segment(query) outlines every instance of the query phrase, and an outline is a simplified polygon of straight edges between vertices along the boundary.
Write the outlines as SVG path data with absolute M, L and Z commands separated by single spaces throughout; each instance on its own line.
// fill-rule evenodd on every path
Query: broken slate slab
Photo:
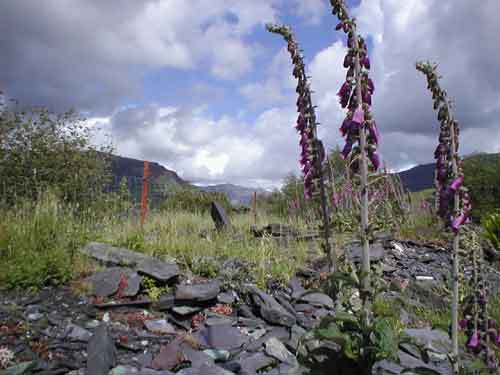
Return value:
M 249 290 L 252 295 L 252 299 L 257 307 L 261 315 L 268 323 L 275 324 L 290 327 L 294 325 L 296 321 L 296 317 L 288 311 L 281 305 L 271 296 L 263 292 L 254 286 L 250 286 Z
M 134 296 L 138 293 L 142 279 L 136 272 L 127 268 L 113 267 L 100 272 L 95 273 L 85 280 L 91 285 L 93 295 L 100 297 L 107 297 L 117 293 L 120 288 L 120 283 L 123 279 L 125 285 L 119 293 L 123 296 Z
M 149 257 L 147 256 L 128 249 L 115 247 L 108 244 L 94 242 L 90 242 L 83 248 L 79 249 L 80 252 L 107 265 L 120 266 L 133 267 Z
M 154 359 L 152 363 L 152 368 L 159 370 L 170 370 L 185 360 L 185 357 L 181 350 L 180 344 L 180 340 L 176 339 L 165 346 L 162 346 L 159 353 Z
M 334 307 L 334 303 L 331 297 L 323 293 L 314 292 L 312 293 L 308 293 L 303 295 L 300 299 L 301 302 L 305 302 L 314 306 L 319 307 L 325 307 L 331 309 L 335 308 Z
M 211 363 L 205 363 L 199 367 L 195 367 L 187 368 L 183 369 L 176 374 L 178 375 L 234 375 L 234 373 L 224 369 L 223 368 Z
M 67 325 L 65 333 L 65 338 L 70 340 L 73 341 L 77 341 L 88 342 L 92 336 L 91 332 L 85 329 L 74 324 L 71 323 Z
M 162 261 L 158 259 L 149 257 L 141 262 L 137 265 L 137 270 L 138 272 L 162 282 L 167 282 L 179 275 L 179 268 L 175 262 L 168 262 Z
M 180 301 L 187 302 L 204 302 L 208 301 L 213 300 L 217 297 L 220 291 L 220 281 L 214 280 L 207 283 L 197 284 L 181 284 L 177 286 L 175 294 L 175 299 Z
M 211 349 L 226 350 L 233 350 L 241 347 L 248 342 L 249 338 L 236 327 L 225 324 L 219 324 L 205 327 L 195 334 L 195 336 L 201 344 Z
M 283 363 L 291 365 L 296 365 L 297 361 L 296 357 L 286 348 L 284 344 L 275 337 L 272 337 L 266 341 L 264 345 L 265 345 L 265 350 L 266 354 L 278 360 Z
M 231 227 L 231 223 L 228 217 L 223 208 L 218 202 L 214 201 L 211 204 L 211 216 L 214 222 L 216 229 L 219 231 L 223 230 L 228 229 Z
M 144 323 L 145 326 L 148 331 L 157 333 L 174 335 L 177 333 L 176 332 L 175 328 L 164 319 L 160 319 L 158 320 L 145 320 Z
M 117 355 L 115 345 L 106 325 L 103 324 L 95 329 L 94 334 L 89 341 L 87 347 L 87 374 L 100 375 L 107 375 L 110 369 L 116 365 L 116 357 Z

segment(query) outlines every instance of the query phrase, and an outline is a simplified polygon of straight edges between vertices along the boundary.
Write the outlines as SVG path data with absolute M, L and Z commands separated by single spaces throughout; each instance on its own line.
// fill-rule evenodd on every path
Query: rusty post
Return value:
M 141 201 L 141 228 L 143 227 L 145 220 L 147 211 L 148 201 L 148 189 L 149 167 L 149 163 L 148 161 L 144 161 L 143 178 L 142 184 Z
M 258 192 L 254 191 L 253 200 L 253 206 L 254 222 L 255 227 L 257 224 L 257 193 Z

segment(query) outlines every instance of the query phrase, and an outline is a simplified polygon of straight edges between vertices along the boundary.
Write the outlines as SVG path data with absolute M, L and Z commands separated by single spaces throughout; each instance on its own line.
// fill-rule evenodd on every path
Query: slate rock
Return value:
M 297 277 L 292 277 L 294 278 L 291 278 L 288 285 L 292 291 L 291 295 L 292 299 L 296 300 L 300 298 L 306 291 L 303 287 L 300 281 Z
M 177 286 L 175 294 L 175 299 L 180 301 L 187 302 L 204 302 L 208 301 L 213 300 L 217 297 L 220 291 L 220 281 L 214 280 L 207 283 L 197 284 L 181 284 Z
M 225 293 L 220 293 L 217 297 L 217 301 L 220 303 L 229 305 L 233 304 L 236 300 L 236 296 L 234 292 L 223 292 Z
M 109 265 L 133 267 L 142 261 L 149 258 L 148 256 L 128 249 L 115 247 L 108 244 L 94 242 L 90 242 L 83 248 L 79 249 L 80 252 L 90 257 Z
M 185 357 L 181 350 L 180 344 L 180 340 L 177 339 L 162 347 L 161 347 L 160 351 L 155 357 L 152 363 L 152 368 L 158 370 L 170 370 L 185 360 Z
M 236 363 L 238 363 L 241 369 L 240 374 L 254 374 L 261 370 L 270 366 L 276 363 L 276 359 L 268 356 L 261 352 L 259 352 L 252 355 L 242 359 L 237 360 Z
M 174 305 L 175 299 L 175 297 L 173 293 L 168 293 L 161 295 L 158 301 L 157 306 L 157 307 L 159 311 L 163 311 L 171 309 Z
M 300 341 L 307 331 L 298 325 L 295 325 L 291 328 L 290 339 L 286 344 L 293 352 L 297 352 L 297 350 L 299 346 Z
M 147 330 L 151 332 L 155 332 L 163 334 L 176 334 L 176 332 L 175 328 L 164 319 L 160 319 L 158 320 L 146 320 L 145 319 L 144 324 Z
M 214 222 L 216 229 L 220 231 L 223 230 L 231 228 L 231 224 L 230 220 L 222 206 L 218 203 L 218 202 L 214 201 L 211 204 L 211 216 Z
M 290 333 L 288 329 L 284 327 L 278 327 L 274 327 L 268 332 L 264 335 L 257 339 L 249 342 L 245 349 L 250 352 L 259 351 L 268 340 L 273 337 L 281 341 L 285 342 L 290 339 Z
M 265 342 L 265 352 L 270 356 L 277 359 L 281 362 L 291 365 L 296 365 L 297 361 L 296 357 L 291 353 L 287 349 L 284 344 L 275 337 L 271 337 L 270 339 Z
M 173 312 L 179 315 L 184 316 L 190 315 L 198 312 L 202 310 L 202 308 L 201 307 L 191 306 L 176 306 L 172 308 L 172 310 Z
M 213 363 L 214 361 L 213 357 L 209 355 L 203 351 L 197 350 L 185 342 L 181 344 L 181 350 L 183 354 L 186 361 L 190 362 L 191 366 L 197 368 L 201 366 L 206 363 Z
M 116 357 L 117 355 L 115 345 L 106 325 L 103 324 L 96 328 L 92 337 L 88 342 L 87 349 L 87 374 L 98 375 L 107 375 L 110 369 L 116 365 Z
M 163 282 L 167 282 L 174 278 L 178 276 L 180 271 L 178 265 L 174 262 L 168 262 L 162 261 L 158 259 L 152 258 L 147 258 L 139 263 L 137 266 L 137 271 L 141 273 L 151 277 L 159 281 Z
M 263 292 L 257 288 L 252 285 L 249 289 L 252 295 L 252 299 L 257 306 L 261 316 L 269 323 L 274 324 L 290 327 L 294 325 L 296 321 L 296 318 L 282 306 L 271 296 Z
M 305 302 L 314 306 L 321 307 L 325 307 L 331 309 L 335 308 L 334 307 L 334 302 L 331 297 L 323 293 L 315 292 L 311 293 L 309 293 L 302 295 L 300 299 L 301 302 Z
M 415 368 L 419 367 L 424 371 L 425 369 L 433 371 L 443 375 L 448 375 L 452 373 L 452 370 L 449 362 L 442 363 L 440 364 L 426 363 L 420 359 L 414 357 L 403 351 L 398 351 L 399 364 L 394 363 L 387 360 L 384 360 L 376 363 L 373 368 L 373 374 L 392 375 L 397 375 L 402 374 L 403 370 L 410 368 Z
M 93 295 L 100 297 L 106 297 L 110 296 L 114 294 L 118 291 L 120 282 L 124 269 L 119 267 L 115 267 L 99 272 L 95 273 L 85 280 L 90 283 L 92 287 L 92 291 Z
M 71 323 L 67 325 L 65 332 L 65 338 L 73 341 L 77 341 L 88 342 L 92 336 L 91 332 L 85 329 L 74 324 Z
M 221 325 L 206 326 L 196 333 L 195 336 L 201 344 L 211 349 L 228 350 L 234 350 L 242 347 L 250 339 L 236 327 L 229 325 L 219 324 Z
M 428 350 L 438 353 L 445 354 L 451 352 L 451 341 L 447 333 L 443 331 L 438 329 L 423 328 L 421 329 L 406 329 L 404 332 L 418 343 Z

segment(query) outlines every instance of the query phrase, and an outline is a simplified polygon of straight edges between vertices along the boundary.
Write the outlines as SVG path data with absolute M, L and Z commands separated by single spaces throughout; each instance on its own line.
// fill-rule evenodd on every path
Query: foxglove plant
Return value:
M 337 16 L 340 22 L 336 25 L 336 30 L 343 30 L 347 35 L 348 52 L 344 59 L 343 65 L 347 70 L 346 79 L 339 90 L 338 94 L 342 108 L 347 108 L 348 112 L 340 128 L 341 134 L 347 139 L 342 152 L 343 157 L 350 160 L 351 169 L 360 175 L 361 207 L 361 236 L 363 248 L 362 257 L 362 297 L 366 318 L 369 319 L 370 311 L 371 290 L 370 271 L 369 224 L 368 214 L 369 210 L 368 183 L 369 161 L 373 170 L 378 170 L 380 166 L 380 159 L 376 149 L 380 138 L 377 126 L 371 114 L 370 109 L 374 87 L 373 81 L 369 78 L 370 62 L 365 41 L 362 37 L 358 35 L 355 19 L 350 17 L 346 6 L 343 0 L 331 0 L 333 14 Z
M 268 24 L 266 27 L 269 32 L 275 33 L 281 35 L 285 40 L 294 66 L 293 75 L 298 81 L 296 89 L 298 96 L 296 104 L 298 112 L 297 122 L 295 127 L 300 136 L 300 142 L 301 152 L 299 161 L 304 177 L 304 195 L 306 199 L 311 199 L 319 196 L 322 216 L 323 249 L 328 257 L 331 271 L 336 271 L 337 265 L 336 254 L 332 249 L 330 242 L 330 237 L 331 233 L 328 202 L 323 169 L 323 164 L 326 155 L 322 142 L 318 139 L 317 132 L 317 124 L 315 109 L 312 103 L 310 84 L 306 75 L 305 66 L 301 52 L 292 32 L 289 26 L 281 25 L 276 25 Z
M 427 79 L 427 87 L 432 93 L 434 111 L 438 110 L 438 118 L 440 125 L 439 143 L 435 151 L 436 167 L 435 173 L 436 201 L 437 213 L 454 233 L 453 244 L 453 261 L 452 274 L 453 290 L 451 315 L 452 325 L 452 349 L 453 369 L 455 374 L 459 372 L 458 353 L 458 312 L 459 290 L 459 264 L 460 228 L 469 221 L 471 209 L 471 201 L 467 189 L 463 186 L 464 176 L 462 169 L 462 162 L 458 154 L 459 142 L 459 125 L 453 117 L 451 110 L 451 104 L 445 91 L 440 87 L 436 71 L 437 65 L 426 62 L 417 62 L 416 69 L 424 74 Z

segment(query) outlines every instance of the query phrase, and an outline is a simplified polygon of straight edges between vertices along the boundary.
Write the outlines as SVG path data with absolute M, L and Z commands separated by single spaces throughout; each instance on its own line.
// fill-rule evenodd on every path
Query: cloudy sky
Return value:
M 336 23 L 327 0 L 129 0 L 115 1 L 88 0 L 2 0 L 0 4 L 0 91 L 26 105 L 44 105 L 57 112 L 73 108 L 84 113 L 91 125 L 101 129 L 96 141 L 112 140 L 119 155 L 158 161 L 191 182 L 206 183 L 230 182 L 250 186 L 275 187 L 287 173 L 298 172 L 298 139 L 293 127 L 296 116 L 294 83 L 289 58 L 282 39 L 265 31 L 264 25 L 269 22 L 285 23 L 292 26 L 301 45 L 312 81 L 320 128 L 320 136 L 329 149 L 343 143 L 337 131 L 343 116 L 336 94 L 346 73 L 341 65 L 346 49 L 342 34 L 333 30 Z M 373 110 L 382 134 L 382 155 L 389 168 L 399 169 L 431 161 L 438 130 L 424 76 L 415 70 L 415 61 L 422 59 L 439 62 L 443 86 L 455 101 L 457 117 L 462 127 L 461 152 L 500 152 L 500 0 L 353 0 L 347 2 L 358 20 L 360 31 L 367 38 L 372 62 L 372 75 L 376 88 Z

